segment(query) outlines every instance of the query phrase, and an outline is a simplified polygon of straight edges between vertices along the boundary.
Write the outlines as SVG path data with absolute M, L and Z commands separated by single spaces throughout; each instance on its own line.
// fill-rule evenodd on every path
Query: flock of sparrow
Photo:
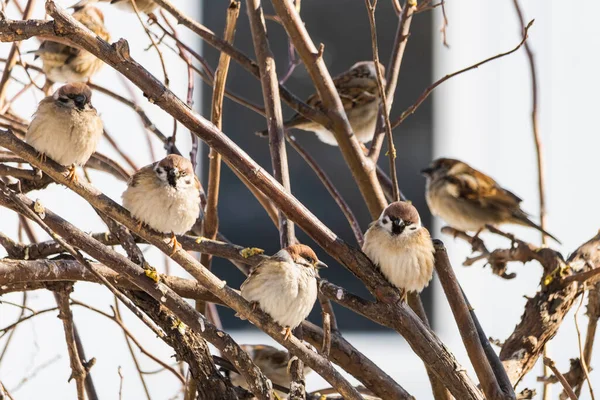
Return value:
M 102 62 L 86 51 L 54 42 L 43 42 L 37 52 L 49 81 L 67 83 L 40 102 L 26 134 L 26 141 L 44 158 L 48 157 L 69 169 L 70 180 L 77 180 L 75 167 L 88 161 L 103 134 L 103 123 L 91 103 L 92 93 L 85 82 L 102 66 Z M 495 182 L 492 178 L 459 160 L 443 158 L 433 161 L 422 173 L 427 177 L 426 198 L 431 211 L 458 230 L 479 232 L 487 225 L 510 223 L 532 227 L 546 234 L 520 207 L 521 199 Z M 200 202 L 200 184 L 190 161 L 178 155 L 170 155 L 159 161 L 142 168 L 132 176 L 122 196 L 123 206 L 139 221 L 159 232 L 170 235 L 174 251 L 179 247 L 175 235 L 188 232 L 202 213 Z M 432 279 L 434 260 L 434 247 L 428 230 L 422 226 L 418 210 L 408 202 L 393 202 L 366 231 L 362 249 L 390 283 L 401 291 L 403 301 L 409 292 L 421 292 Z M 326 266 L 309 246 L 296 244 L 281 250 L 255 267 L 241 286 L 241 295 L 248 301 L 257 305 L 285 330 L 285 339 L 308 316 L 317 298 L 317 270 Z M 375 65 L 371 60 L 354 64 L 349 70 L 333 79 L 355 135 L 363 143 L 371 141 L 375 130 L 379 104 Z M 269 346 L 257 345 L 244 347 L 265 374 L 276 384 L 289 387 L 289 378 L 286 369 L 289 359 L 288 353 Z M 108 39 L 102 12 L 91 4 L 96 0 L 82 0 L 75 7 L 74 17 L 104 39 Z M 324 127 L 297 114 L 285 124 L 285 128 L 294 128 L 314 132 L 323 143 L 337 145 L 334 135 Z M 151 12 L 157 5 L 151 1 L 136 0 L 137 8 L 143 12 Z M 316 93 L 306 101 L 314 108 L 323 107 Z M 131 11 L 131 3 L 126 0 L 113 0 L 112 3 L 126 7 Z M 245 387 L 245 383 L 238 374 L 233 374 L 231 381 Z

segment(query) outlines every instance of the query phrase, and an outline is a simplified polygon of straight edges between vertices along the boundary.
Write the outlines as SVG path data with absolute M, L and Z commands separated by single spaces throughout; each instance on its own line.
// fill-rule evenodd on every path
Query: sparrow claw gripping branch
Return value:
M 68 167 L 68 171 L 67 178 L 71 183 L 75 183 L 78 182 L 78 178 L 77 174 L 76 167 L 75 165 L 72 165 Z
M 182 247 L 180 243 L 178 241 L 174 232 L 172 235 L 170 239 L 169 240 L 169 244 L 172 248 L 173 249 L 171 254 L 170 255 L 171 257 L 181 249 L 182 249 Z

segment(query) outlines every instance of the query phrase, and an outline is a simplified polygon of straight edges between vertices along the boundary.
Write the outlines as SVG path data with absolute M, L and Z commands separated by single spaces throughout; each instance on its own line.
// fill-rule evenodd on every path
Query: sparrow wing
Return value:
M 258 345 L 254 347 L 254 358 L 253 360 L 257 365 L 262 366 L 266 365 L 269 366 L 269 369 L 286 369 L 289 359 L 289 352 L 275 348 L 271 346 Z
M 158 163 L 153 163 L 142 168 L 132 175 L 128 183 L 128 186 L 133 187 L 134 187 L 138 186 L 141 182 L 149 176 L 151 176 L 148 172 L 153 169 L 156 165 Z
M 40 45 L 39 49 L 35 52 L 37 56 L 43 55 L 46 60 L 50 59 L 54 59 L 62 64 L 68 64 L 76 57 L 80 54 L 82 50 L 62 44 L 57 42 L 49 41 L 45 41 Z
M 447 176 L 446 178 L 453 186 L 453 190 L 449 191 L 456 197 L 467 201 L 479 203 L 482 206 L 514 209 L 519 208 L 519 204 L 522 200 L 511 192 L 503 188 L 492 178 L 474 169 Z

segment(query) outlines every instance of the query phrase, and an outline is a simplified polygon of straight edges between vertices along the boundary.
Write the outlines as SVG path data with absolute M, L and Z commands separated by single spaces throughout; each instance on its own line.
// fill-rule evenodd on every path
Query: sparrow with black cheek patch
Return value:
M 250 357 L 266 376 L 269 379 L 275 384 L 289 389 L 291 380 L 289 372 L 289 364 L 291 357 L 287 351 L 278 349 L 274 347 L 266 345 L 241 345 L 242 349 L 248 353 Z M 231 381 L 234 386 L 240 386 L 248 390 L 249 388 L 244 378 L 236 372 L 230 372 L 229 375 Z M 313 370 L 309 367 L 305 366 L 303 371 L 305 376 Z M 281 398 L 287 395 L 280 391 L 276 391 Z
M 432 277 L 434 262 L 434 247 L 428 230 L 422 226 L 419 214 L 415 207 L 407 202 L 394 202 L 387 206 L 378 219 L 371 224 L 364 237 L 363 251 L 381 271 L 387 280 L 402 292 L 402 300 L 406 301 L 408 292 L 421 292 L 429 283 Z
M 38 50 L 34 52 L 42 61 L 42 69 L 49 80 L 53 82 L 64 82 L 68 83 L 77 82 L 86 82 L 104 65 L 103 61 L 87 51 L 56 42 L 50 41 L 43 41 Z M 73 17 L 93 32 L 99 37 L 106 41 L 110 40 L 110 36 L 104 25 L 104 17 L 102 12 L 97 8 L 92 6 L 88 6 L 76 10 L 73 14 Z
M 507 223 L 529 226 L 545 234 L 560 243 L 556 238 L 529 219 L 528 215 L 521 209 L 520 204 L 522 200 L 514 194 L 500 186 L 497 182 L 490 177 L 459 160 L 443 158 L 432 161 L 431 166 L 421 171 L 427 177 L 426 198 L 432 214 L 439 216 L 454 228 L 465 231 L 474 231 L 479 232 L 487 225 L 499 225 Z
M 92 93 L 88 86 L 82 83 L 75 83 L 62 86 L 52 95 L 41 100 L 25 135 L 25 140 L 40 153 L 42 159 L 48 156 L 58 163 L 70 168 L 69 179 L 72 181 L 77 179 L 75 166 L 85 164 L 94 152 L 103 133 L 103 124 L 91 102 Z
M 353 131 L 359 141 L 365 143 L 371 141 L 375 131 L 380 102 L 380 98 L 377 83 L 375 65 L 373 61 L 363 61 L 355 64 L 347 71 L 335 77 L 333 82 L 340 96 L 345 111 Z M 283 124 L 285 128 L 294 128 L 314 132 L 321 141 L 327 144 L 337 146 L 337 141 L 333 133 L 321 125 L 297 114 Z M 316 109 L 323 111 L 323 106 L 318 94 L 314 94 L 307 99 L 306 103 Z M 268 130 L 256 133 L 263 137 L 268 135 Z M 382 74 L 386 74 L 384 67 L 380 64 Z M 383 84 L 385 88 L 386 83 L 384 78 Z
M 283 249 L 255 267 L 241 286 L 241 296 L 249 302 L 257 303 L 261 309 L 272 317 L 275 322 L 285 328 L 285 340 L 289 338 L 291 331 L 299 325 L 309 314 L 317 298 L 317 270 L 327 266 L 319 260 L 313 250 L 306 245 L 296 244 Z
M 196 221 L 201 216 L 200 197 L 200 183 L 194 173 L 192 163 L 184 157 L 172 154 L 158 162 L 145 166 L 132 176 L 122 196 L 123 206 L 128 209 L 134 218 L 160 233 L 172 233 L 171 242 L 174 253 L 181 247 L 176 239 L 175 234 L 184 234 L 190 230 Z
M 123 10 L 133 13 L 135 10 L 132 4 L 132 0 L 82 0 L 70 7 L 77 9 L 84 6 L 95 3 L 100 2 L 109 2 L 114 5 Z M 135 4 L 139 12 L 150 13 L 154 11 L 158 6 L 154 1 L 150 0 L 135 0 Z

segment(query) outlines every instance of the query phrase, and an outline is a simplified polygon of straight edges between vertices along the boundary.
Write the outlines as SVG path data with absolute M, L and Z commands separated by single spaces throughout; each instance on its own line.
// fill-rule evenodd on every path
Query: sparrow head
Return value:
M 445 158 L 440 158 L 433 161 L 428 168 L 426 168 L 421 171 L 422 175 L 423 175 L 429 179 L 435 180 L 435 179 L 449 175 L 453 175 L 457 173 L 462 172 L 470 168 L 468 165 L 461 161 L 455 159 Z
M 292 261 L 298 265 L 308 268 L 314 271 L 320 268 L 327 268 L 327 265 L 319 260 L 318 259 L 314 251 L 309 247 L 305 245 L 300 244 L 296 244 L 285 248 L 283 251 L 287 252 L 291 258 Z
M 195 185 L 195 179 L 193 167 L 191 162 L 182 156 L 170 154 L 155 165 L 154 170 L 159 179 L 166 184 L 176 189 L 181 189 L 193 186 Z
M 417 232 L 421 227 L 421 222 L 419 214 L 415 207 L 407 202 L 400 201 L 389 204 L 382 213 L 378 221 L 379 226 L 393 236 L 402 235 L 410 235 Z
M 337 76 L 334 80 L 336 86 L 339 90 L 345 88 L 372 88 L 377 86 L 375 63 L 372 61 L 362 61 L 356 63 L 347 71 Z M 385 77 L 385 67 L 380 63 L 379 63 L 382 73 L 384 86 L 386 84 Z
M 365 78 L 376 79 L 377 73 L 375 69 L 375 65 L 374 61 L 362 61 L 354 64 L 350 69 L 353 76 L 357 78 Z M 380 62 L 379 64 L 383 76 L 385 76 L 385 68 Z
M 74 108 L 80 111 L 93 109 L 91 102 L 92 93 L 89 87 L 84 83 L 70 83 L 59 88 L 53 95 L 56 104 L 61 107 Z

